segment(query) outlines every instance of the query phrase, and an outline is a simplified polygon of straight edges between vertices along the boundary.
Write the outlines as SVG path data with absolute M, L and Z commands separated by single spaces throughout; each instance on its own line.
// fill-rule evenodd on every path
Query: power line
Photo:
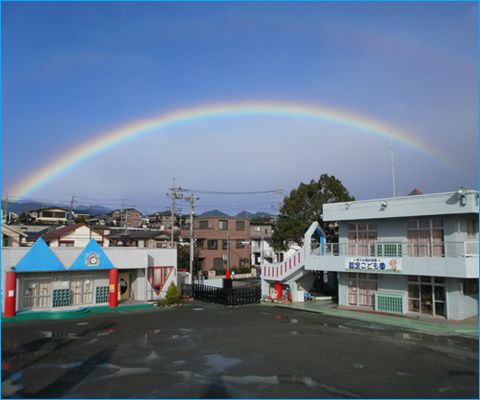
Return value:
M 190 189 L 183 189 L 184 191 L 205 194 L 226 195 L 246 195 L 261 194 L 265 194 L 278 193 L 279 191 L 278 189 L 274 190 L 258 191 L 210 191 L 206 190 Z

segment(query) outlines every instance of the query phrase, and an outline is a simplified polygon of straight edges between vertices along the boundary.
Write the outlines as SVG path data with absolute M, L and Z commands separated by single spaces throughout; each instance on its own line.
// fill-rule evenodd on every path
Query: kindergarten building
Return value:
M 167 289 L 171 282 L 177 283 L 177 256 L 176 249 L 109 247 L 101 247 L 94 238 L 83 247 L 49 247 L 43 239 L 39 238 L 32 247 L 6 247 L 2 249 L 2 265 L 3 311 L 7 316 L 20 310 L 53 310 L 85 306 L 104 305 L 116 306 L 117 302 L 130 301 L 148 302 L 165 297 Z
M 335 272 L 338 278 L 338 306 L 382 312 L 439 317 L 454 320 L 461 320 L 478 315 L 478 191 L 461 188 L 454 192 L 409 196 L 383 199 L 324 204 L 323 211 L 323 221 L 338 223 L 339 233 L 338 243 L 327 243 L 318 223 L 314 223 L 306 233 L 303 247 L 290 258 L 281 263 L 264 265 L 262 269 L 262 294 L 279 296 L 287 290 L 291 292 L 294 301 L 303 301 L 304 290 L 311 288 L 313 281 L 312 271 Z

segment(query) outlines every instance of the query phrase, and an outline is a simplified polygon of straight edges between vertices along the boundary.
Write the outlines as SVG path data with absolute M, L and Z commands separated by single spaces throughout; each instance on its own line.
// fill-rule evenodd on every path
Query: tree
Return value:
M 173 282 L 171 282 L 168 289 L 167 288 L 166 299 L 167 304 L 174 304 L 178 303 L 181 299 L 181 295 L 180 291 L 177 287 Z
M 302 244 L 304 235 L 306 231 L 312 222 L 317 221 L 320 223 L 326 234 L 328 240 L 332 240 L 334 235 L 333 229 L 323 223 L 322 216 L 322 212 L 323 204 L 327 203 L 353 201 L 354 198 L 337 178 L 322 173 L 318 181 L 312 179 L 309 184 L 300 183 L 297 189 L 292 190 L 289 196 L 285 198 L 283 205 L 280 210 L 272 237 L 273 245 L 276 250 L 286 250 L 288 244 L 293 243 Z

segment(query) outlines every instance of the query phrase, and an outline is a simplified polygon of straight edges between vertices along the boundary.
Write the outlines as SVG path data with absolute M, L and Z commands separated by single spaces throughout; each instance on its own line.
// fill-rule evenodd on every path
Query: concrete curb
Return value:
M 124 312 L 132 312 L 137 310 L 150 309 L 154 308 L 153 304 L 138 304 L 134 305 L 120 306 L 116 308 L 111 308 L 108 306 L 102 306 L 84 307 L 70 310 L 50 311 L 28 311 L 20 312 L 14 317 L 5 318 L 2 314 L 2 324 L 16 323 L 16 322 L 40 320 L 52 320 L 67 319 L 88 317 L 100 314 Z
M 471 338 L 478 338 L 478 326 L 473 325 L 444 325 L 433 321 L 415 320 L 399 316 L 363 313 L 358 311 L 348 310 L 341 310 L 329 307 L 327 304 L 314 306 L 296 305 L 291 305 L 275 303 L 261 303 L 277 307 L 320 314 L 342 318 L 384 325 L 435 335 L 465 336 Z

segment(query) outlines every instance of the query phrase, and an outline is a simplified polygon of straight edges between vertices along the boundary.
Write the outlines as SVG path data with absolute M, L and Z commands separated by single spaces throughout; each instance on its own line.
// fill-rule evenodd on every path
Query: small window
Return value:
M 200 220 L 199 223 L 199 229 L 208 229 L 208 220 Z
M 217 257 L 212 261 L 214 261 L 214 265 L 213 265 L 215 270 L 219 270 L 223 269 L 224 263 L 223 258 L 221 257 Z
M 196 242 L 196 247 L 199 248 L 204 248 L 204 239 L 197 239 Z
M 239 249 L 244 249 L 245 247 L 245 241 L 242 239 L 238 239 L 240 240 L 236 240 L 236 248 Z
M 261 230 L 261 226 L 254 226 L 254 231 L 256 232 L 260 232 Z
M 222 249 L 224 250 L 228 249 L 228 241 L 226 240 L 222 240 Z
M 463 294 L 466 295 L 473 295 L 478 294 L 478 279 L 464 279 L 463 282 Z
M 228 230 L 228 220 L 219 220 L 219 230 Z
M 236 230 L 239 231 L 244 231 L 245 229 L 245 221 L 236 221 Z
M 474 238 L 477 236 L 478 232 L 478 220 L 474 219 L 470 219 L 468 220 L 467 221 L 467 234 L 469 239 Z
M 217 240 L 208 240 L 207 243 L 207 248 L 210 250 L 216 250 L 217 248 Z

